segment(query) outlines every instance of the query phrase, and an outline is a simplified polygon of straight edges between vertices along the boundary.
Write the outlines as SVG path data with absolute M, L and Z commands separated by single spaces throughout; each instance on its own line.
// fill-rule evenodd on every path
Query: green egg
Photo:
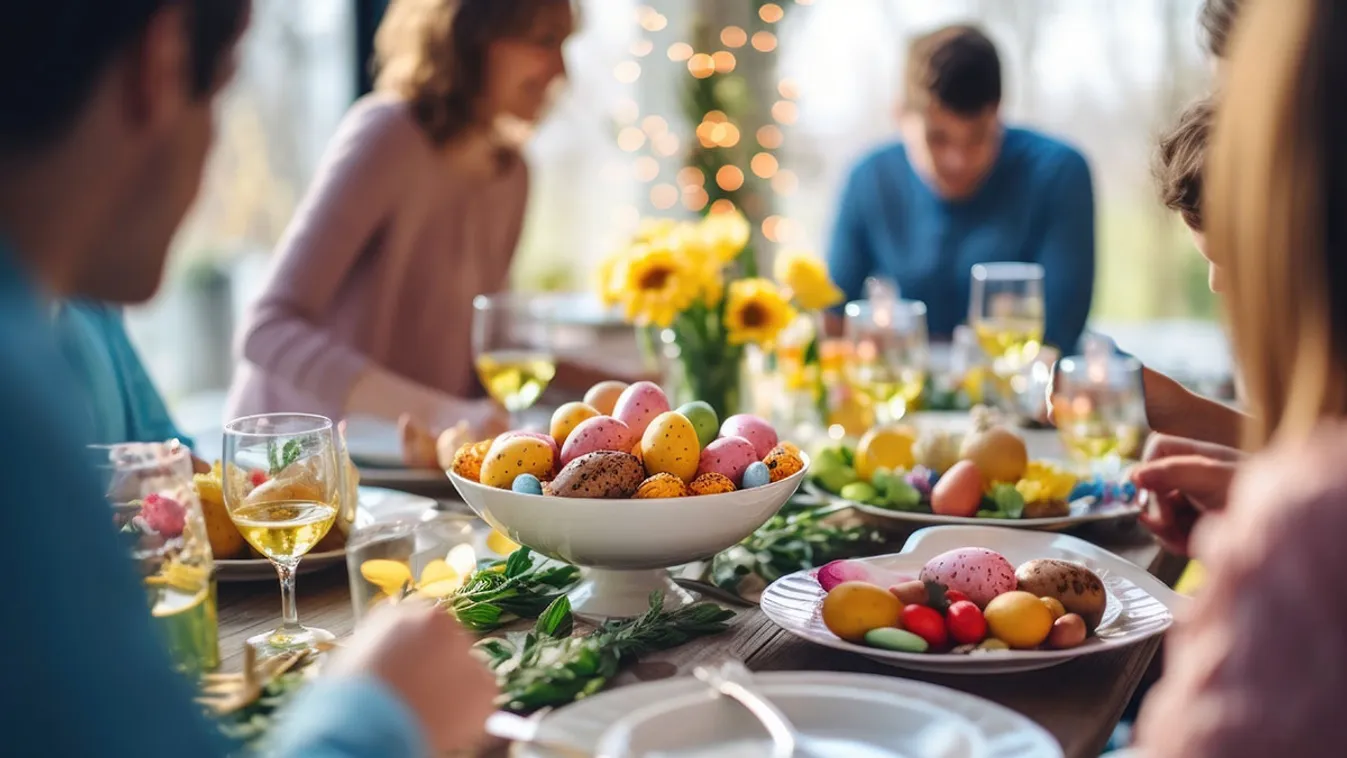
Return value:
M 910 632 L 895 628 L 878 628 L 867 632 L 864 637 L 864 641 L 869 646 L 891 651 L 913 653 L 925 653 L 929 647 L 928 643 L 920 637 Z
M 719 435 L 720 422 L 714 409 L 707 403 L 703 401 L 694 401 L 683 405 L 677 409 L 677 413 L 681 414 L 691 422 L 695 430 L 702 449 L 706 448 Z

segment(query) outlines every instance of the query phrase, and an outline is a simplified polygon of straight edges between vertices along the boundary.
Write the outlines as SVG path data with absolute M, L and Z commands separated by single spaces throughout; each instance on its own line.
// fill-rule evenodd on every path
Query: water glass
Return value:
M 930 363 L 930 350 L 926 316 L 927 310 L 923 302 L 908 300 L 851 301 L 845 308 L 845 337 L 853 349 L 847 378 L 853 386 L 870 397 L 879 421 L 888 422 L 899 420 L 906 414 L 908 407 L 920 398 L 924 390 Z
M 1146 424 L 1146 414 L 1140 362 L 1133 358 L 1111 354 L 1064 357 L 1058 364 L 1053 386 L 1052 400 L 1054 420 L 1064 447 L 1075 460 L 1091 465 L 1099 473 L 1116 473 L 1122 461 L 1133 459 L 1138 455 Z
M 379 603 L 399 600 L 408 594 L 437 600 L 451 595 L 476 568 L 477 559 L 472 518 L 464 515 L 432 510 L 420 518 L 374 524 L 356 529 L 347 545 L 348 576 L 354 613 L 357 621 Z
M 1000 377 L 1009 378 L 1027 367 L 1036 357 L 1042 344 L 1045 322 L 1045 313 L 1043 289 L 1045 272 L 1041 265 L 1026 263 L 989 263 L 972 266 L 969 323 L 973 328 L 983 350 L 993 362 L 993 368 Z

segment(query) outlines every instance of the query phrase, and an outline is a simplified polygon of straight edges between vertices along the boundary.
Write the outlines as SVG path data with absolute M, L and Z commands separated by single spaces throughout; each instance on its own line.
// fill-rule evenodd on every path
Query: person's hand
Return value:
M 423 603 L 404 602 L 393 605 L 385 604 L 369 616 L 351 640 L 324 669 L 324 676 L 372 676 L 382 681 L 415 714 L 431 745 L 439 752 L 469 750 L 483 740 L 485 720 L 493 711 L 497 689 L 494 677 L 470 652 L 472 640 L 448 613 Z
M 1171 553 L 1188 556 L 1192 531 L 1204 513 L 1223 510 L 1241 455 L 1236 451 L 1216 445 L 1155 434 L 1148 443 L 1144 461 L 1131 471 L 1130 478 L 1142 494 L 1142 501 L 1145 507 L 1139 519 Z

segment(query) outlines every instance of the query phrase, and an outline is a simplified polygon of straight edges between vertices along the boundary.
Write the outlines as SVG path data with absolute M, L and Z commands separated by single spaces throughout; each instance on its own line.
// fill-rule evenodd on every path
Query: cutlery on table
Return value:
M 767 730 L 773 742 L 773 758 L 795 758 L 800 740 L 799 733 L 783 712 L 752 685 L 750 671 L 738 661 L 730 661 L 718 668 L 698 667 L 693 672 L 695 677 L 721 694 L 738 702 L 757 718 Z

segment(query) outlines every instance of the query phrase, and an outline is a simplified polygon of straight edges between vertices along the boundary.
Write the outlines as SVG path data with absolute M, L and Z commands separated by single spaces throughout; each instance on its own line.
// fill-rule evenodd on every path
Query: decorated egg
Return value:
M 652 382 L 637 382 L 623 391 L 617 402 L 613 412 L 613 417 L 625 423 L 634 437 L 641 438 L 649 425 L 657 416 L 670 410 L 669 402 L 662 389 Z
M 778 443 L 777 433 L 771 425 L 758 417 L 746 414 L 740 414 L 729 417 L 722 425 L 720 431 L 722 437 L 740 437 L 750 442 L 753 446 L 755 453 L 755 460 L 763 460 Z
M 676 411 L 688 419 L 696 430 L 700 447 L 704 448 L 717 438 L 720 425 L 718 417 L 714 409 L 707 403 L 703 401 L 695 401 L 683 405 Z
M 540 432 L 518 430 L 505 432 L 496 439 L 497 442 L 517 437 L 524 437 L 536 439 L 548 445 L 553 452 L 554 462 L 554 471 L 561 467 L 560 451 L 557 443 L 551 435 Z
M 606 416 L 596 416 L 582 422 L 572 430 L 561 450 L 561 461 L 563 466 L 568 465 L 577 458 L 587 454 L 600 451 L 629 452 L 635 443 L 632 432 L 626 424 L 614 418 Z
M 771 451 L 763 461 L 769 470 L 772 482 L 780 481 L 794 475 L 803 469 L 804 463 L 797 448 L 790 443 L 781 443 Z
M 674 412 L 666 412 L 656 417 L 646 429 L 640 445 L 642 461 L 648 474 L 665 473 L 673 474 L 688 483 L 697 475 L 701 451 L 696 430 L 684 415 Z
M 755 448 L 749 441 L 741 437 L 731 436 L 714 440 L 701 454 L 697 474 L 716 473 L 721 474 L 737 486 L 741 483 L 744 472 L 750 465 L 758 460 Z
M 480 482 L 481 467 L 490 448 L 494 442 L 494 438 L 482 441 L 465 443 L 455 453 L 450 469 L 457 475 L 474 482 Z
M 736 488 L 733 482 L 724 475 L 712 472 L 698 475 L 689 485 L 689 490 L 692 495 L 700 496 L 733 493 Z
M 480 481 L 484 486 L 510 490 L 516 478 L 522 474 L 530 474 L 540 480 L 550 479 L 555 471 L 554 467 L 553 448 L 535 437 L 519 435 L 520 436 L 498 438 L 487 453 L 481 467 Z
M 583 402 L 596 410 L 600 415 L 613 415 L 616 404 L 619 398 L 628 387 L 627 383 L 615 380 L 599 382 L 589 389 L 584 396 Z
M 644 477 L 644 472 L 634 456 L 626 452 L 598 451 L 578 457 L 567 464 L 550 484 L 549 491 L 553 496 L 566 498 L 629 498 L 636 492 Z
M 542 484 L 538 478 L 531 474 L 525 473 L 517 476 L 514 480 L 511 487 L 512 491 L 522 494 L 541 495 L 543 494 Z
M 742 483 L 742 487 L 746 489 L 758 487 L 771 483 L 771 473 L 766 464 L 760 461 L 755 461 L 746 468 L 743 475 Z
M 923 567 L 919 577 L 922 581 L 933 581 L 949 589 L 961 592 L 979 607 L 986 607 L 989 602 L 998 595 L 1015 590 L 1018 584 L 1014 569 L 1006 558 L 997 552 L 984 548 L 968 547 L 948 551 L 933 558 Z
M 582 402 L 570 402 L 559 407 L 553 414 L 550 425 L 550 433 L 557 446 L 564 446 L 567 438 L 576 427 L 584 421 L 601 415 L 596 409 Z
M 691 494 L 687 484 L 680 478 L 670 473 L 658 473 L 649 477 L 640 484 L 634 496 L 638 499 L 661 499 L 685 497 Z

